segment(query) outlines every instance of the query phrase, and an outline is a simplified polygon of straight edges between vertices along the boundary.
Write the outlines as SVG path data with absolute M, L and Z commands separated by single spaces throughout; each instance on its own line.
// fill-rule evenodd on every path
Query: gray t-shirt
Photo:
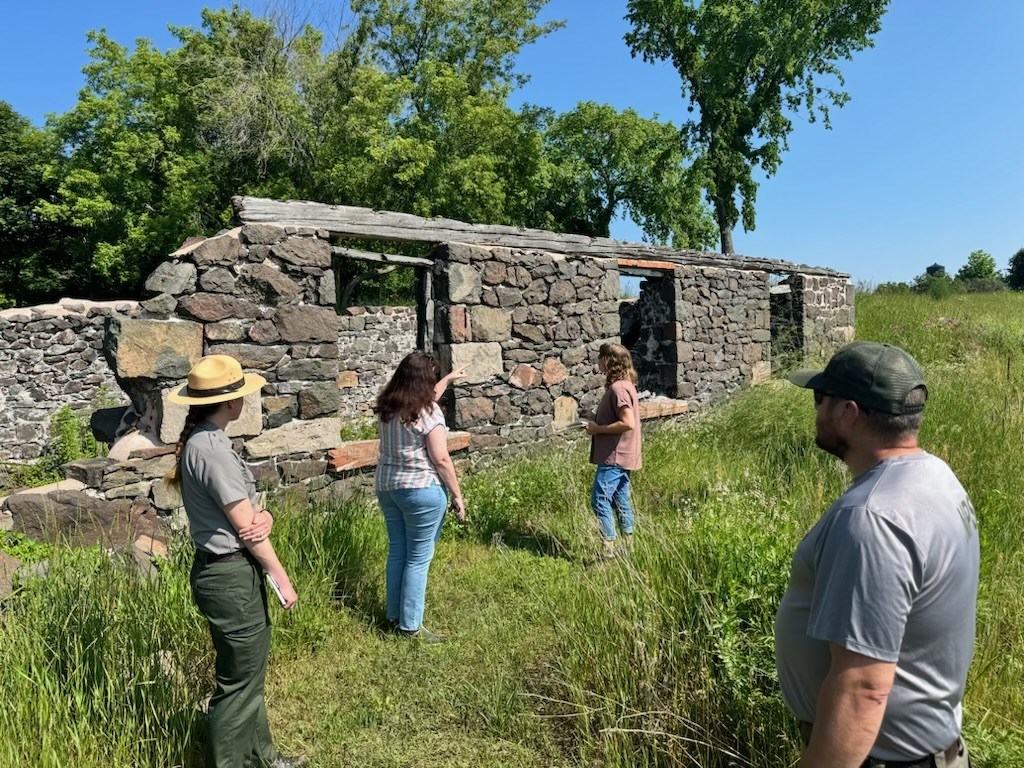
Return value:
M 210 422 L 202 422 L 193 432 L 187 442 L 182 455 L 181 478 L 181 492 L 192 538 L 197 547 L 214 554 L 225 554 L 239 550 L 244 546 L 223 510 L 224 506 L 247 498 L 255 504 L 257 500 L 256 485 L 251 471 L 232 447 L 231 441 L 223 431 Z
M 923 452 L 883 460 L 856 480 L 802 540 L 793 557 L 789 584 L 778 611 L 775 629 L 776 662 L 784 699 L 799 720 L 814 722 L 818 693 L 830 666 L 829 642 L 874 659 L 897 664 L 895 681 L 871 756 L 883 760 L 910 760 L 932 754 L 952 743 L 960 731 L 964 686 L 974 647 L 976 601 L 979 577 L 979 545 L 975 512 L 961 484 L 943 460 Z

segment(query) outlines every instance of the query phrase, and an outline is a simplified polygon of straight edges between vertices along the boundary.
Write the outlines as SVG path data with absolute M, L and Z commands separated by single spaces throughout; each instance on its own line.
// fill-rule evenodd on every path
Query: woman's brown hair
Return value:
M 605 360 L 607 370 L 606 377 L 606 386 L 610 387 L 616 381 L 628 380 L 635 385 L 637 381 L 637 375 L 633 365 L 631 354 L 627 348 L 619 344 L 605 343 L 599 348 L 599 358 Z
M 167 483 L 173 486 L 179 486 L 181 481 L 181 461 L 186 443 L 198 425 L 207 420 L 224 404 L 222 403 L 191 405 L 187 414 L 184 426 L 175 447 L 175 461 L 174 465 L 164 478 Z
M 405 423 L 409 424 L 415 421 L 423 411 L 429 409 L 435 401 L 434 388 L 438 379 L 439 367 L 434 357 L 421 351 L 417 350 L 403 358 L 391 379 L 381 392 L 372 410 L 382 421 L 386 422 L 397 416 Z

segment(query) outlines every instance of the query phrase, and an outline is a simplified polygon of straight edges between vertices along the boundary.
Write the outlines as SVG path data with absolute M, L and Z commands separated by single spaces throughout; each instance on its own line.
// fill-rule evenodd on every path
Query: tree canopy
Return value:
M 754 229 L 757 186 L 753 173 L 757 168 L 769 177 L 777 171 L 793 127 L 792 116 L 804 109 L 810 122 L 820 117 L 829 128 L 829 108 L 843 106 L 850 96 L 840 89 L 844 81 L 837 63 L 872 44 L 872 37 L 878 30 L 889 0 L 629 0 L 627 17 L 633 28 L 625 37 L 633 52 L 648 61 L 670 61 L 681 76 L 683 97 L 697 116 L 686 124 L 686 133 L 700 152 L 696 168 L 702 174 L 709 201 L 714 205 L 723 253 L 733 253 L 732 230 L 741 217 L 745 230 Z
M 543 224 L 555 227 L 562 226 L 583 234 L 608 237 L 612 218 L 622 210 L 653 239 L 683 247 L 701 248 L 714 241 L 714 226 L 708 210 L 701 202 L 701 184 L 694 174 L 687 146 L 674 125 L 641 118 L 634 110 L 617 111 L 611 106 L 586 102 L 554 119 L 545 135 L 547 159 L 551 166 L 551 183 L 546 210 L 550 219 Z
M 49 222 L 39 217 L 38 206 L 53 200 L 56 190 L 54 166 L 60 164 L 59 148 L 52 134 L 34 127 L 8 104 L 0 100 L 0 310 L 19 300 L 35 300 L 45 297 L 49 285 L 69 280 L 76 245 L 69 237 L 65 243 L 60 242 L 68 233 L 61 233 Z
M 957 273 L 956 278 L 962 280 L 994 280 L 1000 277 L 994 257 L 984 250 L 976 250 L 971 252 L 966 263 Z
M 1024 248 L 1020 248 L 1010 257 L 1006 274 L 1006 282 L 1010 288 L 1017 291 L 1024 290 Z
M 101 30 L 90 33 L 86 81 L 74 106 L 39 130 L 8 108 L 0 110 L 0 259 L 6 267 L 0 293 L 19 303 L 74 295 L 104 298 L 137 295 L 147 274 L 188 235 L 211 234 L 230 224 L 232 194 L 308 199 L 486 222 L 605 234 L 616 214 L 633 218 L 651 241 L 707 248 L 714 234 L 685 133 L 669 123 L 598 104 L 582 104 L 562 115 L 534 106 L 511 108 L 508 97 L 528 77 L 516 67 L 520 49 L 561 26 L 535 20 L 546 0 L 352 0 L 348 33 L 326 45 L 326 31 L 279 14 L 260 17 L 238 7 L 203 11 L 200 26 L 171 28 L 177 44 L 165 52 L 143 39 L 126 48 Z

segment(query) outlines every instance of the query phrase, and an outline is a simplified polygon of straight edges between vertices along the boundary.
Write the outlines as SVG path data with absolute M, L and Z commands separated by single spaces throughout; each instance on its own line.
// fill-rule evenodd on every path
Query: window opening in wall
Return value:
M 376 430 L 369 410 L 378 393 L 393 373 L 399 361 L 413 349 L 432 351 L 433 313 L 431 259 L 404 252 L 414 248 L 422 255 L 423 246 L 367 241 L 336 241 L 333 248 L 332 269 L 335 279 L 335 309 L 341 318 L 338 345 L 339 370 L 338 383 L 341 394 L 342 440 L 376 438 Z
M 772 371 L 777 374 L 798 366 L 802 361 L 802 352 L 803 346 L 801 316 L 802 296 L 792 290 L 789 275 L 771 274 L 769 280 L 769 293 Z
M 416 311 L 417 349 L 431 352 L 433 311 L 431 269 L 434 261 L 421 255 L 422 244 L 404 244 L 400 243 L 349 239 L 337 242 L 333 249 L 333 268 L 336 284 L 336 310 L 343 315 L 351 306 L 414 307 Z
M 638 389 L 643 400 L 659 395 L 673 398 L 677 396 L 678 367 L 676 349 L 676 324 L 675 297 L 676 291 L 674 270 L 620 267 L 620 341 L 631 353 L 638 376 Z
M 639 299 L 640 284 L 643 279 L 642 277 L 620 274 L 620 300 Z

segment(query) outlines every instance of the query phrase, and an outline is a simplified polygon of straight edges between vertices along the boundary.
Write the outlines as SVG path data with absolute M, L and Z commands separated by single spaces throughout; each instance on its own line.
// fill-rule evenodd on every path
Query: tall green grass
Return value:
M 467 525 L 447 524 L 432 570 L 427 603 L 427 624 L 453 640 L 436 650 L 402 642 L 382 631 L 386 532 L 373 500 L 279 511 L 273 538 L 300 592 L 299 607 L 288 615 L 274 609 L 275 633 L 268 687 L 272 725 L 284 749 L 311 753 L 315 765 L 410 766 L 757 766 L 789 765 L 799 756 L 794 724 L 779 696 L 773 657 L 773 617 L 786 583 L 791 555 L 801 536 L 850 481 L 843 466 L 814 447 L 812 398 L 805 391 L 774 381 L 690 424 L 645 432 L 644 469 L 633 477 L 638 529 L 633 555 L 608 563 L 597 561 L 598 533 L 587 504 L 592 473 L 579 441 L 480 472 L 463 482 L 471 514 Z M 0 766 L 200 766 L 203 734 L 201 703 L 212 687 L 212 646 L 188 592 L 189 547 L 180 542 L 155 579 L 142 579 L 103 552 L 49 549 L 49 576 L 26 583 L 2 605 L 0 632 Z M 931 298 L 866 296 L 858 301 L 858 336 L 905 345 L 926 366 L 931 392 L 921 443 L 951 464 L 975 501 L 983 541 L 977 651 L 968 686 L 966 725 L 976 765 L 986 768 L 1024 766 L 1024 619 L 1021 502 L 1024 486 L 1024 298 L 1011 294 Z
M 198 617 L 188 610 L 188 586 L 178 563 L 169 564 L 155 581 L 146 583 L 98 549 L 82 552 L 54 549 L 46 577 L 32 580 L 5 602 L 0 624 L 0 729 L 0 763 L 5 766 L 134 765 L 178 765 L 189 757 L 201 722 L 197 706 L 209 674 L 210 654 Z
M 636 496 L 641 513 L 641 545 L 632 561 L 586 578 L 565 611 L 560 675 L 566 710 L 574 714 L 581 733 L 581 757 L 609 765 L 768 766 L 790 764 L 797 756 L 795 732 L 777 691 L 772 654 L 772 624 L 796 542 L 849 481 L 842 468 L 813 445 L 813 412 L 808 393 L 777 382 L 749 392 L 695 428 L 652 435 L 645 444 L 646 469 L 637 477 Z M 1024 766 L 1024 678 L 1024 657 L 1020 653 L 1024 620 L 1021 508 L 1024 485 L 1024 296 L 1006 295 L 954 297 L 939 303 L 927 297 L 864 297 L 858 304 L 858 337 L 902 344 L 926 366 L 931 394 L 921 444 L 950 463 L 970 493 L 978 511 L 983 553 L 976 654 L 967 695 L 967 729 L 977 766 Z

